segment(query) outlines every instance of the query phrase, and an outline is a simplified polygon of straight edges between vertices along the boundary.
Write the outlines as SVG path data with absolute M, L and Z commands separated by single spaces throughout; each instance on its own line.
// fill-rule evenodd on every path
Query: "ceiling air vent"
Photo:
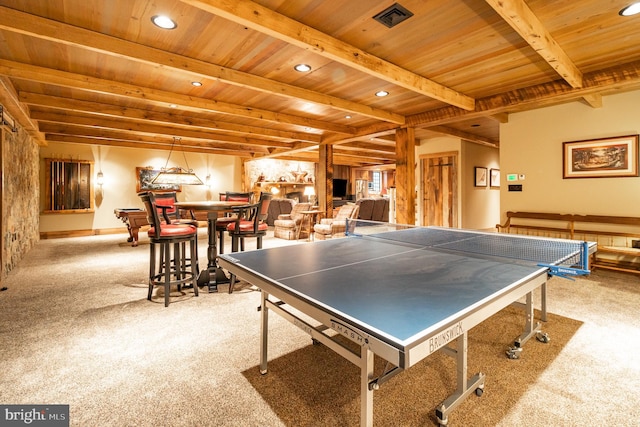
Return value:
M 396 2 L 395 4 L 384 10 L 373 17 L 377 21 L 390 28 L 395 26 L 409 18 L 414 14 Z

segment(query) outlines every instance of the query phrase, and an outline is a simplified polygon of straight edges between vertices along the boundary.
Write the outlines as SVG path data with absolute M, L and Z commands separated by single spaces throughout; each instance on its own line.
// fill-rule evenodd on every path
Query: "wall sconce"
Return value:
M 96 184 L 101 187 L 103 186 L 104 182 L 104 175 L 102 171 L 99 171 L 96 176 Z
M 275 195 L 279 194 L 280 190 L 277 186 L 272 186 L 270 190 L 270 192 L 274 195 Z
M 212 184 L 211 181 L 211 176 L 212 175 L 208 174 L 205 179 L 205 185 L 210 189 Z

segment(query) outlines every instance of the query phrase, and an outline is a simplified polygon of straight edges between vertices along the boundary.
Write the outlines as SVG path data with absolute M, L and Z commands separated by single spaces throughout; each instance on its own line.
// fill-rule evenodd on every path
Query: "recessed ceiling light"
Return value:
M 352 116 L 350 115 L 346 115 L 345 118 L 348 119 L 352 118 Z
M 174 21 L 170 18 L 164 15 L 156 15 L 151 18 L 152 23 L 157 26 L 164 29 L 175 29 L 177 26 L 176 22 Z
M 170 104 L 170 108 L 177 108 L 177 105 L 175 104 Z
M 305 64 L 298 64 L 294 66 L 294 69 L 299 72 L 307 72 L 311 70 L 311 68 L 309 65 Z
M 619 15 L 624 16 L 631 16 L 640 13 L 640 2 L 635 2 L 619 11 Z
M 375 93 L 377 94 L 374 94 L 378 97 L 384 97 L 389 95 L 389 92 L 382 90 Z
M 202 86 L 202 83 L 198 81 L 195 81 L 191 82 L 192 85 L 196 87 L 198 87 Z

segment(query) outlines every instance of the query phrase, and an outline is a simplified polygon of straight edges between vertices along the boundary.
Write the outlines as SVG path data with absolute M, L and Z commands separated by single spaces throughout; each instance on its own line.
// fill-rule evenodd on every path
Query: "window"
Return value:
M 92 200 L 94 195 L 91 178 L 93 173 L 93 163 L 88 161 L 56 160 L 58 159 L 45 159 L 46 163 L 46 205 L 44 210 L 46 213 L 61 212 L 93 212 L 94 205 Z
M 381 191 L 382 185 L 382 173 L 379 171 L 373 171 L 372 174 L 372 178 L 369 184 L 369 190 L 375 193 L 379 193 Z

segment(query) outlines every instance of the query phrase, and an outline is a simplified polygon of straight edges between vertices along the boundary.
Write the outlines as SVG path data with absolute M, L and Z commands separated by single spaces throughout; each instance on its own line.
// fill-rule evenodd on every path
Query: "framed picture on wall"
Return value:
M 501 170 L 492 168 L 491 167 L 489 176 L 490 182 L 490 187 L 500 187 L 500 171 Z
M 153 179 L 157 176 L 160 170 L 155 170 L 150 167 L 136 167 L 136 192 L 145 191 L 153 191 L 158 192 L 181 191 L 181 186 L 176 184 L 152 184 Z
M 567 142 L 563 142 L 563 178 L 632 177 L 638 177 L 638 134 L 619 137 Z
M 474 168 L 475 172 L 475 186 L 478 187 L 486 187 L 488 182 L 487 177 L 487 168 L 485 167 L 476 167 Z

